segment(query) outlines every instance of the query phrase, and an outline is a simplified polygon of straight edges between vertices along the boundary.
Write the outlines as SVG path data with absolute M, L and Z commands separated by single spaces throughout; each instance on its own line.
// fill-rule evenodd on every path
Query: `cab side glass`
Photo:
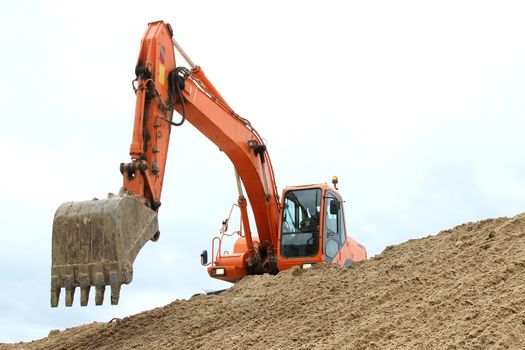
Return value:
M 342 238 L 344 234 L 344 228 L 342 216 L 341 203 L 334 193 L 328 192 L 325 198 L 326 202 L 325 203 L 325 230 L 324 235 L 325 245 L 324 243 L 325 251 L 325 261 L 329 262 L 333 260 L 339 251 L 341 246 L 344 242 Z
M 340 232 L 340 243 L 343 245 L 346 241 L 346 233 L 345 226 L 344 213 L 342 208 L 340 208 L 339 222 Z
M 337 241 L 333 240 L 328 240 L 325 247 L 325 252 L 326 256 L 332 260 L 337 254 L 339 250 L 339 245 Z

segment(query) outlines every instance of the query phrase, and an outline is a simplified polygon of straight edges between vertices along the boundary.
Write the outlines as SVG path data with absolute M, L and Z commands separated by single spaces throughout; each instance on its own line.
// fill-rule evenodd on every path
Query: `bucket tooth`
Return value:
M 98 306 L 103 304 L 104 298 L 105 286 L 98 286 L 100 287 L 96 287 L 95 302 L 96 305 Z
M 51 281 L 51 297 L 50 304 L 51 302 L 51 307 L 58 307 L 60 292 L 61 291 L 58 278 L 57 276 L 52 276 Z
M 117 305 L 119 300 L 121 285 L 118 274 L 116 271 L 111 271 L 110 274 L 111 295 L 111 304 L 113 305 Z
M 96 290 L 95 299 L 95 304 L 98 305 L 102 305 L 104 300 L 105 284 L 104 276 L 103 273 L 96 273 L 95 276 L 95 286 Z
M 73 284 L 73 277 L 71 276 L 66 276 L 64 280 L 64 284 L 66 292 L 66 296 L 65 303 L 66 307 L 71 307 L 73 303 L 75 288 Z
M 58 307 L 60 293 L 60 289 L 56 289 L 58 290 L 52 290 L 51 293 L 51 307 L 55 308 Z
M 85 274 L 81 274 L 79 278 L 79 282 L 81 291 L 80 304 L 82 306 L 87 306 L 88 304 L 90 287 L 89 280 L 88 276 Z

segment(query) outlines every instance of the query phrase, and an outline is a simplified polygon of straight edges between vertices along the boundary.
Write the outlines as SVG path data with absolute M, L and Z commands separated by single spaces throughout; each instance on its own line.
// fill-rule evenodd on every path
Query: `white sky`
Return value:
M 131 83 L 141 38 L 148 21 L 163 19 L 173 25 L 177 39 L 239 114 L 249 119 L 266 139 L 280 190 L 285 186 L 330 181 L 331 175 L 339 175 L 341 190 L 346 199 L 347 219 L 352 236 L 367 246 L 370 256 L 381 252 L 385 246 L 420 237 L 466 222 L 494 216 L 511 216 L 523 211 L 525 164 L 523 157 L 525 118 L 525 47 L 523 43 L 525 6 L 519 1 L 323 1 L 263 1 L 132 2 L 14 1 L 0 3 L 1 82 L 0 86 L 2 170 L 0 177 L 0 274 L 4 280 L 0 292 L 0 341 L 23 341 L 46 336 L 49 330 L 125 316 L 209 289 L 221 288 L 222 284 L 209 278 L 199 263 L 199 253 L 209 246 L 236 197 L 233 169 L 226 156 L 188 124 L 173 130 L 160 218 L 162 236 L 158 243 L 148 243 L 136 260 L 133 283 L 123 287 L 119 306 L 50 309 L 49 296 L 51 223 L 55 209 L 64 201 L 89 199 L 118 191 L 122 181 L 118 164 L 129 159 L 134 101 Z

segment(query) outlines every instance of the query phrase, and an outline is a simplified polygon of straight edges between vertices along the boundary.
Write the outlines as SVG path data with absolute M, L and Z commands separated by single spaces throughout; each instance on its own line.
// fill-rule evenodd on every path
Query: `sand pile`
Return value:
M 503 218 L 465 224 L 423 239 L 411 240 L 398 246 L 389 247 L 380 255 L 347 269 L 330 265 L 319 265 L 307 270 L 295 268 L 275 276 L 255 276 L 246 278 L 224 293 L 213 296 L 198 296 L 107 324 L 96 323 L 53 333 L 48 337 L 34 342 L 1 347 L 7 349 L 115 349 L 119 348 L 134 349 L 168 348 L 179 349 L 481 349 L 525 349 L 525 213 L 512 218 Z

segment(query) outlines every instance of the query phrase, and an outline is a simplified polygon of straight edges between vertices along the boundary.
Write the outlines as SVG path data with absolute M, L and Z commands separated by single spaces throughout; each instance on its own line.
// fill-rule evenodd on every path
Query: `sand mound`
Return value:
M 525 213 L 512 218 L 500 218 L 465 224 L 429 237 L 386 248 L 381 255 L 347 269 L 331 265 L 319 265 L 307 270 L 295 268 L 273 276 L 255 276 L 246 278 L 224 293 L 213 296 L 198 296 L 188 300 L 178 300 L 166 306 L 106 324 L 97 323 L 53 333 L 49 337 L 30 343 L 3 346 L 7 349 L 114 349 L 118 348 L 229 349 L 516 349 L 525 349 Z

